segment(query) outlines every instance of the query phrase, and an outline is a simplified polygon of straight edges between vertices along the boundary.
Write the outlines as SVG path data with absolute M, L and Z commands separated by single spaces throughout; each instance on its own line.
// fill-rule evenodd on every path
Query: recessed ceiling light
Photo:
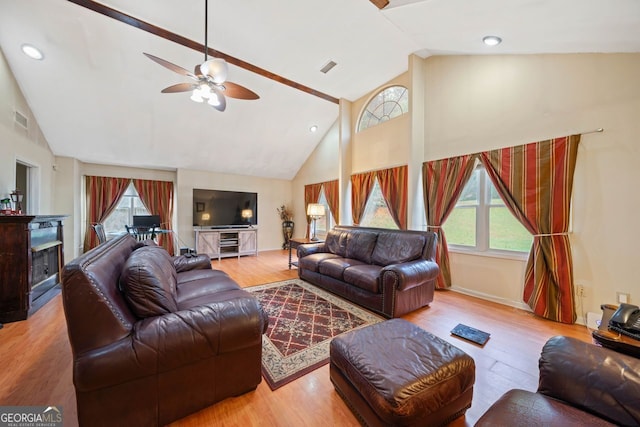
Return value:
M 21 48 L 24 54 L 33 59 L 40 60 L 42 60 L 44 57 L 43 53 L 37 48 L 32 45 L 28 44 L 22 44 Z
M 502 41 L 502 39 L 500 37 L 496 36 L 486 36 L 482 39 L 485 44 L 489 46 L 495 46 L 501 43 Z
M 317 131 L 318 130 L 318 126 L 316 125 L 311 126 L 309 129 L 311 133 L 312 131 L 312 133 Z

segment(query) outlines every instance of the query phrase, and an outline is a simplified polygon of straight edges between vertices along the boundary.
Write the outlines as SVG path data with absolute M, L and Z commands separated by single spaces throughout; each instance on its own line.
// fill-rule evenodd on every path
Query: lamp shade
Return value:
M 253 211 L 250 209 L 243 209 L 241 212 L 241 217 L 245 219 L 247 219 L 252 218 L 253 214 Z
M 325 209 L 324 205 L 320 204 L 309 204 L 307 208 L 307 215 L 313 217 L 320 217 L 325 215 Z

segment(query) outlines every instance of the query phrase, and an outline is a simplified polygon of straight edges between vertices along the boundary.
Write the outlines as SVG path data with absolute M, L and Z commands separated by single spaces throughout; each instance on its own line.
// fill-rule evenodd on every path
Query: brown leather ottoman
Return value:
M 330 346 L 330 378 L 336 390 L 358 418 L 362 424 L 369 426 L 433 426 L 444 425 L 464 414 L 471 405 L 475 375 L 475 364 L 472 358 L 461 350 L 441 339 L 402 319 L 393 319 L 341 335 L 333 339 Z

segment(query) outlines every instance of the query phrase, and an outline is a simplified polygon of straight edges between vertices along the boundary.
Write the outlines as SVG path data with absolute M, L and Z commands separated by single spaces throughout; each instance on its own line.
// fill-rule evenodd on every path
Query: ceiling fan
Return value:
M 201 104 L 206 99 L 208 104 L 221 112 L 226 109 L 226 97 L 249 100 L 259 99 L 258 94 L 238 84 L 226 80 L 228 72 L 228 64 L 223 58 L 208 58 L 208 0 L 205 0 L 205 59 L 203 63 L 196 65 L 193 73 L 188 70 L 156 56 L 143 52 L 145 56 L 168 69 L 177 73 L 191 78 L 194 82 L 180 83 L 164 88 L 161 92 L 166 93 L 192 92 L 190 99 Z

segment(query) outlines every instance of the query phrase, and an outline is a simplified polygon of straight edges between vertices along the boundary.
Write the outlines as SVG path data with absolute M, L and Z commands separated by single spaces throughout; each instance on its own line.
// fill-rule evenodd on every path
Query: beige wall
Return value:
M 224 174 L 202 171 L 179 169 L 177 173 L 177 192 L 176 204 L 178 223 L 178 233 L 182 246 L 194 247 L 194 235 L 192 218 L 193 188 L 256 192 L 258 196 L 258 251 L 277 249 L 282 247 L 283 240 L 281 222 L 276 209 L 284 204 L 291 207 L 292 199 L 292 183 L 288 180 L 259 178 L 239 175 Z
M 410 146 L 411 118 L 410 114 L 406 114 L 362 131 L 352 133 L 352 173 L 356 173 L 393 167 L 407 164 L 410 156 Z M 357 123 L 364 107 L 380 90 L 393 85 L 399 85 L 410 87 L 409 74 L 405 73 L 367 95 L 353 102 L 351 114 L 352 120 L 352 129 L 357 129 Z
M 585 312 L 600 312 L 600 303 L 615 303 L 616 291 L 631 293 L 631 302 L 640 303 L 640 292 L 635 280 L 634 260 L 638 260 L 638 232 L 634 226 L 640 204 L 640 198 L 634 184 L 640 181 L 639 155 L 640 113 L 640 54 L 578 54 L 565 55 L 449 56 L 412 59 L 410 73 L 400 76 L 352 103 L 351 125 L 354 129 L 363 105 L 383 87 L 399 83 L 423 92 L 411 95 L 424 101 L 422 108 L 414 108 L 410 115 L 395 119 L 361 133 L 354 133 L 351 166 L 353 173 L 411 163 L 415 154 L 423 151 L 416 147 L 416 140 L 424 139 L 424 161 L 524 143 L 603 128 L 605 132 L 583 135 L 579 151 L 574 183 L 571 240 L 573 246 L 575 283 L 585 286 L 586 297 L 577 303 L 579 322 Z M 494 257 L 451 253 L 453 289 L 517 307 L 527 307 L 521 300 L 525 259 Z M 339 135 L 329 134 L 301 169 L 294 181 L 294 195 L 301 198 L 304 184 L 322 181 L 319 177 L 327 165 L 340 162 Z M 416 208 L 410 221 L 417 229 L 425 222 Z
M 304 237 L 306 232 L 306 215 L 304 203 L 304 185 L 313 184 L 338 179 L 339 175 L 339 165 L 338 161 L 339 147 L 339 123 L 337 120 L 328 131 L 300 169 L 298 173 L 292 182 L 292 205 L 294 212 L 294 237 Z
M 445 56 L 425 59 L 425 156 L 427 160 L 519 144 L 603 128 L 605 132 L 583 135 L 579 150 L 574 185 L 571 241 L 573 246 L 575 283 L 585 285 L 586 297 L 582 302 L 585 311 L 601 312 L 600 303 L 615 303 L 616 290 L 631 293 L 631 302 L 640 303 L 640 293 L 633 266 L 639 255 L 638 242 L 639 233 L 634 225 L 640 208 L 640 197 L 634 187 L 640 180 L 638 135 L 640 131 L 640 54 L 583 54 L 577 55 Z M 524 265 L 521 261 L 453 254 L 451 267 L 454 286 L 470 293 L 483 294 L 502 302 L 520 305 Z
M 5 198 L 15 189 L 16 181 L 16 161 L 29 166 L 29 188 L 27 196 L 29 200 L 27 214 L 66 214 L 73 215 L 72 211 L 67 210 L 65 204 L 59 204 L 54 192 L 58 185 L 57 174 L 55 166 L 55 159 L 8 65 L 1 50 L 0 53 L 0 199 Z M 72 257 L 73 235 L 66 232 L 66 228 L 73 220 L 73 216 L 64 222 L 65 230 L 65 259 Z M 28 125 L 26 129 L 15 122 L 15 111 L 26 117 L 28 121 Z
M 30 183 L 35 187 L 30 205 L 33 210 L 27 213 L 34 214 L 52 213 L 52 199 L 51 195 L 54 184 L 53 173 L 54 156 L 49 148 L 27 103 L 17 84 L 4 56 L 0 50 L 0 198 L 8 197 L 15 188 L 15 166 L 17 161 L 27 164 L 33 168 L 35 182 Z M 16 123 L 14 119 L 16 110 L 28 119 L 28 128 L 26 129 Z

